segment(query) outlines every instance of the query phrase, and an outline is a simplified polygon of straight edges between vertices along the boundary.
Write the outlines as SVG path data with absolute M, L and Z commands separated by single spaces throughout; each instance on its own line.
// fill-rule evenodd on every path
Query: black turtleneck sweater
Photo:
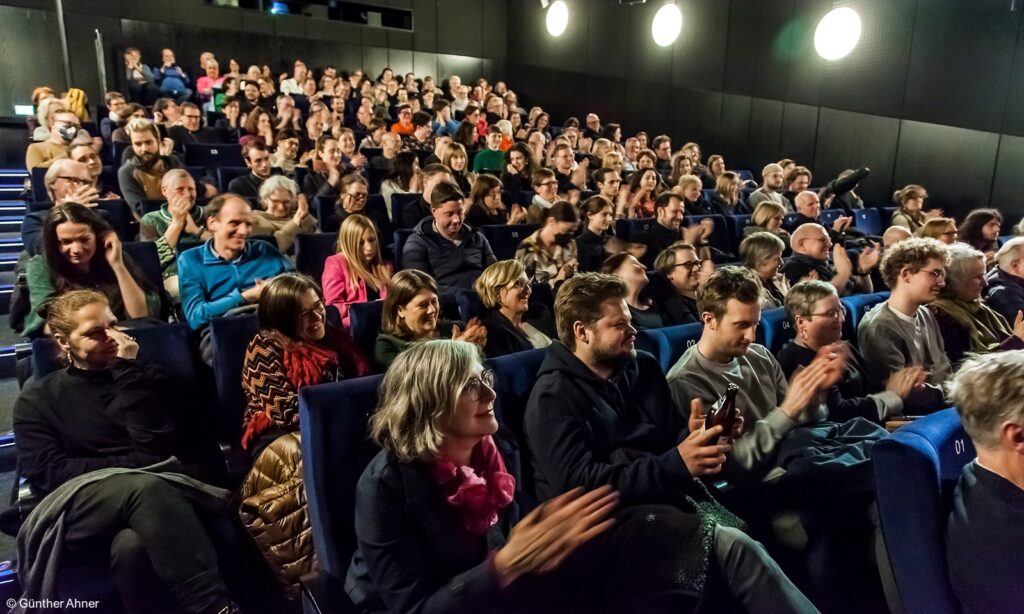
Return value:
M 94 470 L 111 467 L 143 467 L 163 460 L 175 454 L 175 435 L 169 408 L 167 378 L 161 368 L 118 358 L 110 369 L 99 371 L 85 371 L 71 367 L 49 374 L 23 390 L 14 407 L 13 423 L 19 468 L 36 490 L 47 494 L 70 479 Z

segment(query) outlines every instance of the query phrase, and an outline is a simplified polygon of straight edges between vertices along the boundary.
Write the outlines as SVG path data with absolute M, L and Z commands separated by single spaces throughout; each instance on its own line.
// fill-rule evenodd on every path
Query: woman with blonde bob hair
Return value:
M 548 310 L 542 307 L 535 308 L 535 317 L 529 317 L 531 295 L 533 291 L 524 266 L 516 260 L 505 260 L 494 263 L 485 269 L 475 283 L 475 288 L 486 311 L 481 320 L 488 332 L 485 353 L 490 358 L 532 349 L 546 348 L 552 341 L 549 334 L 553 334 L 553 320 Z
M 484 369 L 479 349 L 468 342 L 434 340 L 415 344 L 395 360 L 395 367 L 382 380 L 379 406 L 371 419 L 370 434 L 382 449 L 362 473 L 355 494 L 355 526 L 357 549 L 345 583 L 359 611 L 460 611 L 487 610 L 532 611 L 557 608 L 608 597 L 589 588 L 590 556 L 573 557 L 574 550 L 611 527 L 618 496 L 607 486 L 583 494 L 578 488 L 545 503 L 517 523 L 517 507 L 514 503 L 515 477 L 509 473 L 493 438 L 499 427 L 492 408 L 495 400 L 493 373 Z
M 437 283 L 430 275 L 415 269 L 408 269 L 396 273 L 387 284 L 387 297 L 383 306 L 381 330 L 376 339 L 374 350 L 374 359 L 378 368 L 386 370 L 399 354 L 407 350 L 414 342 L 440 338 L 448 338 L 470 342 L 482 347 L 486 344 L 487 331 L 477 318 L 473 318 L 468 324 L 440 319 L 440 306 Z
M 785 251 L 789 251 L 790 241 L 790 234 L 782 226 L 787 210 L 780 204 L 769 201 L 762 201 L 755 209 L 751 217 L 750 224 L 743 228 L 743 238 L 759 232 L 767 232 L 781 239 L 785 246 Z
M 336 253 L 326 259 L 322 279 L 325 303 L 338 307 L 344 326 L 349 327 L 349 306 L 353 303 L 368 302 L 387 298 L 387 285 L 392 275 L 392 265 L 382 258 L 376 227 L 372 220 L 363 215 L 354 214 L 347 217 L 341 224 L 336 245 Z
M 956 223 L 953 218 L 937 217 L 925 221 L 915 234 L 920 237 L 925 238 L 932 238 L 948 245 L 956 244 L 958 237 L 958 232 Z

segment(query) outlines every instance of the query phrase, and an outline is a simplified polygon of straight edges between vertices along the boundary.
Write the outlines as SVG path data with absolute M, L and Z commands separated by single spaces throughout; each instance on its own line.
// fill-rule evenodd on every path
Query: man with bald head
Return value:
M 883 235 L 883 248 L 887 249 L 904 240 L 911 238 L 912 236 L 911 232 L 906 227 L 896 225 L 888 228 Z
M 863 250 L 858 257 L 856 268 L 841 243 L 834 246 L 827 230 L 818 223 L 807 223 L 797 228 L 792 234 L 791 241 L 793 255 L 782 270 L 792 285 L 806 279 L 816 279 L 833 283 L 841 297 L 859 293 L 869 293 L 873 291 L 870 270 L 878 265 L 880 250 L 877 244 Z M 829 261 L 830 252 L 833 260 Z
M 792 225 L 795 228 L 808 223 L 820 224 L 821 203 L 819 195 L 812 191 L 802 191 L 796 195 L 794 204 L 797 214 Z M 852 216 L 841 216 L 832 223 L 831 229 L 825 227 L 833 243 L 845 245 L 847 239 L 864 237 L 864 233 L 852 226 Z
M 1024 237 L 1016 237 L 1003 244 L 994 257 L 997 266 L 992 269 L 987 276 L 986 303 L 1005 317 L 1008 322 L 1014 322 L 1018 311 L 1024 310 Z
M 592 141 L 601 138 L 601 124 L 599 116 L 594 113 L 590 113 L 586 116 L 585 123 L 585 127 L 583 131 L 583 137 Z

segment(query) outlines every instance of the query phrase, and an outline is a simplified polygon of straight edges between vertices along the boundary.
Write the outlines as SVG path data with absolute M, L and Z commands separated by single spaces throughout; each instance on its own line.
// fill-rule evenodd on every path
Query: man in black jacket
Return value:
M 830 237 L 825 228 L 816 223 L 808 223 L 797 228 L 792 234 L 791 241 L 793 256 L 783 267 L 782 272 L 793 285 L 805 279 L 817 279 L 833 283 L 841 297 L 859 293 L 869 293 L 873 291 L 870 270 L 878 265 L 880 251 L 877 245 L 863 250 L 859 255 L 856 270 L 843 245 L 833 245 Z M 833 257 L 832 263 L 828 259 L 830 252 Z
M 452 181 L 441 181 L 431 192 L 430 217 L 421 220 L 404 246 L 401 263 L 403 268 L 420 270 L 433 276 L 439 286 L 472 289 L 476 280 L 484 270 L 497 261 L 488 242 L 484 236 L 463 222 L 462 202 L 465 197 Z
M 684 208 L 682 197 L 677 194 L 669 192 L 663 192 L 655 201 L 655 222 L 639 241 L 648 247 L 642 262 L 648 269 L 653 268 L 654 262 L 658 255 L 675 242 L 683 240 L 692 245 L 698 245 L 704 239 L 705 231 L 705 226 L 696 224 L 681 230 Z
M 265 180 L 273 174 L 270 158 L 270 153 L 267 147 L 261 140 L 251 140 L 243 147 L 242 152 L 246 165 L 250 170 L 249 174 L 234 178 L 228 185 L 228 191 L 243 197 L 258 199 L 260 187 Z
M 559 340 L 550 345 L 525 410 L 525 431 L 534 460 L 537 494 L 540 501 L 578 487 L 589 489 L 609 484 L 618 491 L 622 505 L 676 505 L 687 495 L 715 504 L 694 478 L 719 473 L 730 447 L 726 439 L 712 445 L 711 439 L 722 434 L 721 426 L 702 431 L 699 401 L 693 401 L 688 418 L 673 401 L 664 375 L 654 356 L 634 350 L 635 329 L 630 325 L 626 283 L 614 276 L 595 273 L 579 273 L 565 283 L 556 297 L 555 312 Z M 760 545 L 738 530 L 716 523 L 712 532 L 708 564 L 717 566 L 730 590 L 751 611 L 759 611 L 768 602 L 784 611 L 809 612 L 817 611 L 791 583 Z M 658 522 L 656 516 L 665 512 L 663 507 L 653 507 L 649 522 Z M 681 558 L 696 554 L 688 551 Z
M 452 182 L 451 170 L 442 164 L 430 164 L 422 168 L 420 175 L 422 190 L 421 198 L 405 204 L 401 212 L 401 228 L 414 228 L 422 221 L 432 215 L 432 195 L 434 190 L 441 182 Z

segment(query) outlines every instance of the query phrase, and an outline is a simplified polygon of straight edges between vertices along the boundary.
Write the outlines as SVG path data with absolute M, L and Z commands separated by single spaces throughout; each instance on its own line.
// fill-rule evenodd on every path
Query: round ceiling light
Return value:
M 680 34 L 683 23 L 683 16 L 678 6 L 674 2 L 665 4 L 658 10 L 653 19 L 651 29 L 653 38 L 656 44 L 662 47 L 666 47 L 672 45 Z
M 546 18 L 546 25 L 548 33 L 553 37 L 557 37 L 564 33 L 568 23 L 569 17 L 569 10 L 567 4 L 562 0 L 558 0 L 551 4 L 547 11 Z
M 848 7 L 835 8 L 825 15 L 818 24 L 814 38 L 814 45 L 819 55 L 826 60 L 838 60 L 849 54 L 858 43 L 861 32 L 861 19 L 856 11 Z

